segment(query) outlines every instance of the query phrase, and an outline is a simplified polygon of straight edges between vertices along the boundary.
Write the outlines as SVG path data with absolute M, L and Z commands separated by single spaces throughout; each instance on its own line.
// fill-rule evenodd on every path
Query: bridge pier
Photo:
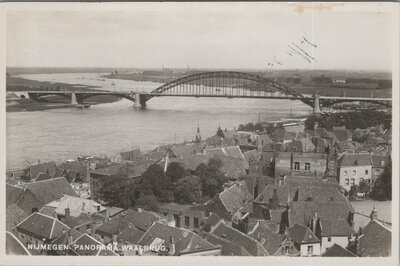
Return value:
M 146 102 L 145 95 L 144 95 L 137 93 L 134 96 L 135 101 L 134 102 L 134 107 L 137 108 L 145 108 L 146 106 Z
M 314 96 L 314 104 L 313 113 L 315 116 L 319 116 L 323 113 L 322 112 L 320 108 L 319 95 L 316 93 Z
M 76 95 L 73 91 L 71 94 L 71 105 L 77 105 L 78 103 Z

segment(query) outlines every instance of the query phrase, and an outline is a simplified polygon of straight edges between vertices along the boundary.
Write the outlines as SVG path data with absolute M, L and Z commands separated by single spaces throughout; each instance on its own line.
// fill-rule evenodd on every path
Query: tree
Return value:
M 153 195 L 143 195 L 137 200 L 136 201 L 135 206 L 138 207 L 142 208 L 149 211 L 153 211 L 157 212 L 158 210 L 158 199 Z
M 358 187 L 357 185 L 353 185 L 352 187 L 351 185 L 351 188 L 349 192 L 349 198 L 350 200 L 354 200 L 355 199 L 357 195 L 356 195 L 358 191 Z
M 181 164 L 177 162 L 173 162 L 169 164 L 166 172 L 166 176 L 167 176 L 170 178 L 171 182 L 176 182 L 180 180 L 182 178 L 187 175 L 187 172 Z
M 379 178 L 375 181 L 374 186 L 373 186 L 371 195 L 373 199 L 380 200 L 391 200 L 392 198 L 392 163 L 390 159 L 389 162 L 385 167 L 384 171 Z
M 365 193 L 367 196 L 371 191 L 371 187 L 372 189 L 371 183 L 369 183 L 364 180 L 359 182 L 358 192 L 363 193 Z
M 106 203 L 106 205 L 119 207 L 127 209 L 131 206 L 134 201 L 133 192 L 133 186 L 128 183 L 127 180 L 120 177 L 113 177 L 107 179 L 103 184 L 99 191 L 100 199 Z
M 172 191 L 172 185 L 171 181 L 168 176 L 165 176 L 162 168 L 158 164 L 154 164 L 149 166 L 149 168 L 141 175 L 139 187 L 141 192 L 145 195 L 152 195 L 156 196 L 159 201 L 171 201 L 173 196 Z
M 197 176 L 188 176 L 183 178 L 179 180 L 176 186 L 175 193 L 174 193 L 176 201 L 183 204 L 189 204 L 196 203 L 201 201 L 202 193 L 202 189 L 201 178 Z
M 222 185 L 226 182 L 226 178 L 220 170 L 223 165 L 222 161 L 218 159 L 211 158 L 207 165 L 203 163 L 198 166 L 195 171 L 195 175 L 199 176 L 201 179 L 202 188 L 203 196 L 208 196 L 213 197 L 214 195 L 222 190 Z

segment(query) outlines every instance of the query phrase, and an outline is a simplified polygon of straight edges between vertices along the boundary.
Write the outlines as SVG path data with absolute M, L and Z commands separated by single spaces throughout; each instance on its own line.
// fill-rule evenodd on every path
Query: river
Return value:
M 233 128 L 241 124 L 249 122 L 257 122 L 259 118 L 263 121 L 288 117 L 291 112 L 297 115 L 303 115 L 312 112 L 311 108 L 299 101 L 259 99 L 196 98 L 178 97 L 160 97 L 149 100 L 145 110 L 132 107 L 133 103 L 127 100 L 123 100 L 113 103 L 96 105 L 86 109 L 70 108 L 31 112 L 6 113 L 7 131 L 7 169 L 23 167 L 38 160 L 43 161 L 55 160 L 57 163 L 83 155 L 112 156 L 117 152 L 137 147 L 146 152 L 158 145 L 194 140 L 198 123 L 200 126 L 202 137 L 214 135 L 218 127 L 225 128 Z M 20 75 L 20 77 L 41 81 L 56 82 L 97 86 L 101 89 L 126 91 L 139 90 L 151 91 L 161 85 L 160 83 L 112 79 L 108 79 L 101 77 L 104 73 L 66 73 L 64 74 L 40 74 Z

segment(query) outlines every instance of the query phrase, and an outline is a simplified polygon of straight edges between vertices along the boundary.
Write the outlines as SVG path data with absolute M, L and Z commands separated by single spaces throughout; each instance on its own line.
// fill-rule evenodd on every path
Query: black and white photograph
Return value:
M 0 262 L 16 263 L 20 258 L 26 264 L 56 259 L 55 263 L 77 262 L 83 265 L 95 259 L 100 263 L 115 264 L 120 261 L 162 263 L 165 259 L 172 265 L 187 261 L 208 266 L 218 255 L 231 260 L 230 265 L 290 265 L 300 263 L 321 265 L 339 258 L 350 264 L 397 265 L 398 261 L 399 119 L 399 3 L 215 2 L 138 2 L 134 3 L 17 3 L 0 5 L 3 27 L 4 65 L 2 93 L 4 144 L 3 172 L 4 202 L 0 217 L 4 217 L 4 227 L 0 232 L 6 246 Z

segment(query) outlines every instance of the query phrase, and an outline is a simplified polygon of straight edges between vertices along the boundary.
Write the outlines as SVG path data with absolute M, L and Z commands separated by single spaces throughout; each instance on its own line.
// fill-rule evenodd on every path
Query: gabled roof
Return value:
M 201 153 L 203 148 L 205 145 L 205 143 L 191 143 L 187 144 L 182 144 L 171 146 L 170 149 L 172 153 L 175 157 L 185 156 L 188 155 L 192 155 L 197 153 Z
M 344 154 L 339 160 L 339 166 L 342 167 L 361 166 L 365 166 L 372 165 L 372 159 L 371 154 L 365 154 L 359 153 L 361 154 Z
M 218 159 L 222 162 L 221 172 L 223 172 L 229 179 L 233 179 L 237 180 L 238 179 L 242 176 L 246 174 L 246 168 L 247 170 L 249 164 L 248 163 L 245 159 L 229 157 L 225 156 L 214 155 L 213 158 Z
M 283 242 L 284 242 L 286 237 L 282 235 L 275 232 L 271 231 L 269 227 L 264 224 L 262 226 L 259 222 L 253 231 L 249 233 L 249 237 L 250 236 L 256 239 L 260 242 L 270 255 L 274 255 L 281 247 Z
M 82 213 L 87 214 L 91 214 L 103 211 L 107 209 L 101 205 L 93 200 L 70 196 L 69 195 L 65 195 L 59 199 L 49 203 L 46 206 L 55 208 L 54 211 L 57 214 L 61 215 L 65 215 L 65 209 L 70 208 L 70 216 L 76 217 L 80 216 Z
M 388 164 L 389 160 L 389 158 L 388 156 L 376 155 L 373 154 L 372 157 L 372 163 L 373 167 L 384 167 Z M 383 165 L 382 163 L 383 161 Z
M 175 244 L 176 251 L 175 256 L 183 253 L 190 253 L 199 252 L 207 250 L 218 248 L 202 238 L 198 235 L 186 229 L 181 228 L 177 228 L 166 225 L 159 222 L 155 222 L 146 232 L 141 238 L 138 243 L 139 245 L 146 246 L 150 246 L 156 238 L 160 239 L 163 245 L 167 247 L 170 242 L 171 237 Z
M 65 230 L 67 230 L 70 228 L 64 224 L 56 219 L 51 217 L 37 212 L 33 213 L 19 224 L 17 226 L 17 230 L 22 233 L 27 234 L 40 240 L 44 238 L 50 240 L 54 239 L 65 233 Z
M 195 154 L 191 155 L 183 156 L 181 160 L 184 168 L 193 171 L 195 171 L 198 165 L 199 165 L 202 163 L 207 164 L 209 159 L 206 155 L 202 154 Z
M 340 246 L 335 243 L 322 254 L 322 257 L 357 257 L 356 255 L 344 248 Z
M 24 189 L 18 186 L 12 185 L 7 183 L 6 186 L 6 205 L 16 203 L 17 201 L 24 191 Z
M 120 152 L 120 154 L 123 160 L 133 161 L 136 160 L 142 156 L 142 154 L 140 150 L 138 149 L 133 150 L 124 152 Z
M 85 177 L 87 174 L 88 169 L 87 166 L 84 165 L 79 163 L 70 163 L 66 162 L 59 165 L 59 168 L 65 170 L 65 171 L 72 170 L 73 170 L 78 173 L 79 176 Z
M 36 181 L 41 181 L 51 179 L 51 176 L 49 174 L 45 173 L 39 173 L 39 174 L 36 179 Z
M 372 257 L 389 256 L 391 255 L 391 247 L 392 233 L 390 228 L 375 220 L 371 220 L 366 227 L 362 230 L 362 235 L 359 239 L 359 244 L 357 252 L 359 256 L 368 256 Z
M 100 256 L 98 255 L 104 256 L 109 255 L 113 256 L 117 256 L 119 255 L 114 252 L 109 250 L 106 250 L 106 246 L 92 237 L 87 234 L 83 234 L 73 242 L 70 248 L 78 255 L 83 256 Z M 91 248 L 87 249 L 85 248 L 86 246 L 91 247 L 97 247 L 95 248 Z
M 116 218 L 111 218 L 110 220 L 102 225 L 98 228 L 96 230 L 96 234 L 97 234 L 111 238 L 113 234 L 118 234 L 122 231 L 129 227 L 130 223 L 126 221 Z
M 354 229 L 349 225 L 348 221 L 350 212 L 354 214 L 354 210 L 351 205 L 347 202 L 338 202 L 334 201 L 330 202 L 302 201 L 294 202 L 290 204 L 291 208 L 290 215 L 290 219 L 291 225 L 297 223 L 304 226 L 307 226 L 309 222 L 311 216 L 316 212 L 317 216 L 320 220 L 322 228 L 322 236 L 347 236 L 354 235 L 355 233 Z
M 11 230 L 15 228 L 18 224 L 29 216 L 29 214 L 18 206 L 17 204 L 13 203 L 6 206 L 6 229 L 11 231 Z
M 124 216 L 120 216 L 120 218 L 131 223 L 132 224 L 137 228 L 143 231 L 147 231 L 152 225 L 153 223 L 162 219 L 164 218 L 153 212 L 143 210 L 138 212 L 132 212 L 134 211 L 129 212 Z
M 71 196 L 78 197 L 78 196 L 72 187 L 64 177 L 58 177 L 60 178 L 55 178 L 47 180 L 35 182 L 26 183 L 20 186 L 32 192 L 35 197 L 44 204 L 48 203 L 61 198 L 65 195 L 69 195 Z
M 208 233 L 202 232 L 202 237 L 203 237 L 209 242 L 214 245 L 222 246 L 221 247 L 221 256 L 252 256 L 243 246 L 233 241 L 228 240 L 222 237 Z
M 47 162 L 29 166 L 24 173 L 23 176 L 27 177 L 31 179 L 36 179 L 39 174 L 42 173 L 46 173 L 50 175 L 51 176 L 53 176 L 56 171 L 57 167 L 54 161 L 49 161 L 51 162 Z
M 221 192 L 218 196 L 221 202 L 225 208 L 230 214 L 234 214 L 236 212 L 246 204 L 244 203 L 246 203 L 252 199 L 252 196 L 247 187 L 246 182 L 242 181 L 235 184 L 233 185 Z
M 127 242 L 131 244 L 137 244 L 142 236 L 146 233 L 145 232 L 136 228 L 136 227 L 131 224 L 129 224 L 128 227 L 127 227 L 121 231 L 120 232 L 117 236 L 117 240 L 120 241 Z
M 289 228 L 289 235 L 294 242 L 299 244 L 310 243 L 318 242 L 320 241 L 311 230 L 309 227 L 295 223 L 294 225 Z
M 268 252 L 264 248 L 261 243 L 249 236 L 225 224 L 225 222 L 221 220 L 219 223 L 210 233 L 216 236 L 218 236 L 235 243 L 241 245 L 245 249 L 253 256 L 269 256 Z
M 226 146 L 226 147 L 206 148 L 205 153 L 206 155 L 215 156 L 222 156 L 229 157 L 233 158 L 244 159 L 244 157 L 239 146 Z

